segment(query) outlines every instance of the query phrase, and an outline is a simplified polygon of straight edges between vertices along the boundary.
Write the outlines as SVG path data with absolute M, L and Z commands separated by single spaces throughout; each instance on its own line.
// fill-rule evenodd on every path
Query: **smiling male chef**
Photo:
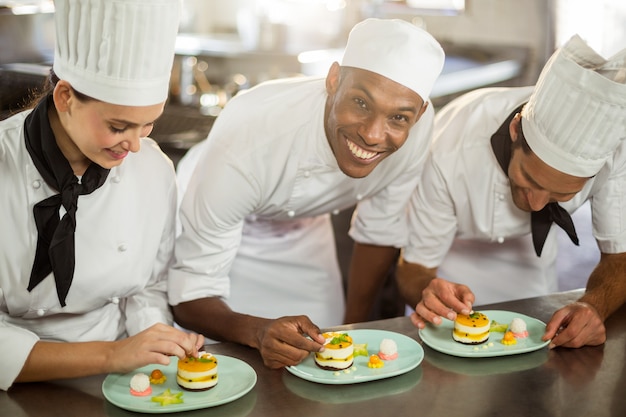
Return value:
M 576 347 L 602 344 L 606 338 L 603 321 L 626 301 L 626 126 L 626 49 L 607 60 L 596 53 L 577 35 L 554 54 L 544 68 L 535 87 L 483 89 L 469 93 L 450 103 L 437 115 L 431 155 L 424 169 L 421 184 L 412 197 L 410 207 L 410 238 L 397 273 L 401 292 L 416 310 L 411 319 L 420 328 L 427 322 L 441 324 L 441 317 L 454 319 L 457 312 L 468 312 L 476 301 L 481 304 L 545 294 L 556 290 L 555 260 L 556 256 L 553 222 L 561 226 L 576 244 L 578 240 L 570 215 L 589 199 L 593 215 L 593 233 L 602 254 L 599 263 L 589 278 L 586 291 L 580 300 L 557 311 L 548 324 L 544 339 L 552 339 L 550 346 Z
M 343 323 L 366 319 L 381 282 L 407 238 L 405 211 L 411 191 L 416 187 L 431 138 L 434 112 L 427 98 L 443 66 L 444 52 L 435 39 L 422 29 L 402 20 L 367 19 L 352 28 L 341 64 L 333 63 L 325 79 L 302 77 L 266 82 L 232 99 L 217 119 L 208 139 L 193 149 L 179 164 L 179 176 L 186 191 L 181 208 L 182 233 L 176 244 L 176 263 L 170 272 L 169 294 L 177 322 L 186 328 L 199 330 L 212 339 L 232 341 L 258 348 L 267 366 L 278 367 L 297 364 L 312 351 L 319 351 L 324 341 L 319 328 Z M 357 209 L 350 235 L 356 241 L 346 307 L 329 214 L 356 205 Z

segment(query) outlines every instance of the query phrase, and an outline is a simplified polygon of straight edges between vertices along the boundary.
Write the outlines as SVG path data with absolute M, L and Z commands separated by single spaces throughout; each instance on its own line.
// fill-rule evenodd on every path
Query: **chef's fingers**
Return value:
M 452 320 L 456 318 L 457 311 L 464 314 L 469 314 L 471 310 L 474 299 L 474 295 L 468 287 L 464 285 L 450 282 L 441 278 L 434 278 L 422 294 L 422 299 L 421 304 L 431 313 L 422 314 L 423 311 L 415 311 L 428 321 L 439 324 L 441 319 L 437 320 L 433 317 L 433 314 Z
M 552 348 L 559 346 L 575 348 L 587 345 L 598 345 L 606 342 L 606 330 L 602 321 L 596 310 L 591 305 L 581 302 L 577 302 L 566 306 L 556 311 L 546 326 L 546 331 L 541 339 L 546 340 L 551 340 L 549 347 Z

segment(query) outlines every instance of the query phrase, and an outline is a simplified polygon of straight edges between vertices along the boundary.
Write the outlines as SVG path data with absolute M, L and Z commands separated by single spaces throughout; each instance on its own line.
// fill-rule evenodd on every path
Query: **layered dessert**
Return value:
M 217 358 L 209 353 L 204 352 L 200 352 L 198 357 L 188 357 L 183 360 L 178 360 L 177 373 L 177 382 L 180 387 L 186 390 L 193 391 L 202 391 L 207 390 L 215 386 L 218 382 L 218 363 Z
M 489 339 L 490 325 L 490 320 L 485 314 L 478 312 L 473 312 L 468 315 L 458 314 L 454 322 L 454 326 L 452 334 L 454 340 L 460 343 L 467 344 L 481 344 Z
M 322 335 L 326 339 L 323 351 L 315 353 L 315 362 L 318 367 L 328 370 L 343 370 L 352 366 L 354 358 L 354 347 L 352 338 L 347 333 L 335 332 L 329 332 Z

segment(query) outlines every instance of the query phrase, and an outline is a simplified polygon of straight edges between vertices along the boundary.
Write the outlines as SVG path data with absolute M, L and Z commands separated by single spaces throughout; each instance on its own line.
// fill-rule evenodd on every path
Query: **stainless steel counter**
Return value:
M 604 346 L 578 349 L 558 349 L 550 351 L 545 348 L 535 352 L 507 357 L 489 358 L 462 358 L 445 355 L 424 346 L 425 357 L 421 365 L 406 374 L 383 380 L 351 385 L 324 385 L 302 380 L 283 370 L 270 370 L 264 367 L 258 353 L 252 349 L 229 343 L 213 344 L 210 349 L 214 353 L 239 358 L 250 364 L 258 374 L 256 386 L 247 394 L 234 402 L 207 409 L 184 412 L 179 416 L 259 416 L 264 417 L 353 415 L 362 417 L 379 416 L 482 416 L 566 416 L 623 417 L 626 413 L 626 306 L 607 320 L 608 340 Z M 136 416 L 109 403 L 103 398 L 101 387 L 104 375 L 87 378 L 47 383 L 18 384 L 6 392 L 0 392 L 0 415 L 13 417 L 80 416 Z M 546 321 L 558 307 L 577 298 L 580 290 L 538 298 L 491 305 L 484 308 L 515 311 Z M 419 340 L 418 332 L 406 317 L 342 326 L 345 330 L 359 328 L 391 330 Z

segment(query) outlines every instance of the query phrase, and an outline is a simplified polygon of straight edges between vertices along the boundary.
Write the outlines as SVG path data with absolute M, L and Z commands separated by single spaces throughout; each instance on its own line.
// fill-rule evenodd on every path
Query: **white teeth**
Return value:
M 349 148 L 353 155 L 354 155 L 360 159 L 370 159 L 377 155 L 377 153 L 375 152 L 370 152 L 363 149 L 359 147 L 355 144 L 352 142 L 348 140 L 347 143 Z

